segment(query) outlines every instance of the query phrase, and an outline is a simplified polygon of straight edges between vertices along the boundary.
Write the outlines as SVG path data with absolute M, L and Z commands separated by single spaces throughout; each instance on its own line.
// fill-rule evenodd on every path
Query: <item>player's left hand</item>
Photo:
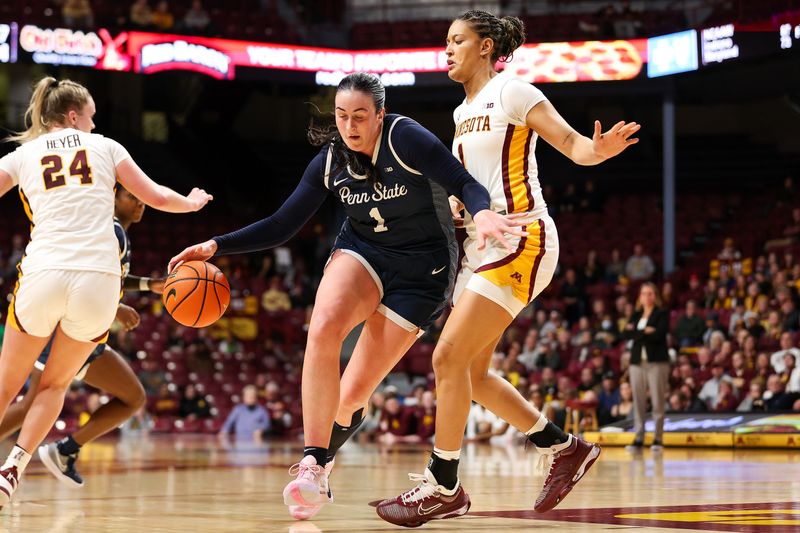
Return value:
M 621 121 L 615 124 L 609 131 L 602 133 L 602 127 L 600 121 L 596 120 L 594 125 L 593 144 L 593 149 L 596 154 L 606 159 L 616 156 L 623 151 L 629 146 L 638 143 L 639 139 L 632 137 L 642 126 L 634 122 L 628 123 Z
M 502 215 L 488 209 L 484 209 L 473 216 L 475 224 L 478 246 L 478 250 L 484 250 L 487 238 L 493 238 L 505 248 L 510 253 L 515 252 L 514 248 L 505 236 L 507 234 L 521 237 L 525 237 L 529 234 L 521 227 L 531 223 L 530 213 L 521 213 L 506 215 Z
M 450 196 L 449 201 L 453 222 L 455 227 L 460 228 L 464 226 L 464 219 L 462 213 L 465 207 L 463 203 L 455 196 Z
M 116 320 L 121 323 L 125 330 L 129 331 L 136 328 L 140 322 L 140 316 L 136 310 L 131 307 L 124 304 L 120 303 L 117 310 L 116 316 Z
M 165 278 L 159 279 L 150 279 L 149 284 L 149 290 L 154 293 L 158 294 L 162 294 L 165 283 Z

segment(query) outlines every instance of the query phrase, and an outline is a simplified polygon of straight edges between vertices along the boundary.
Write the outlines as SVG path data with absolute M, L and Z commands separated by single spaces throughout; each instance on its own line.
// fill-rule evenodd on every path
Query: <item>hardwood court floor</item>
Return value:
M 340 454 L 331 481 L 337 503 L 326 507 L 312 522 L 293 522 L 281 500 L 289 465 L 299 458 L 299 443 L 244 444 L 223 446 L 215 437 L 183 436 L 154 436 L 134 441 L 108 440 L 85 447 L 78 465 L 87 482 L 82 490 L 61 485 L 46 472 L 35 457 L 12 503 L 0 512 L 0 531 L 48 533 L 141 532 L 369 532 L 402 530 L 380 520 L 368 502 L 395 495 L 410 487 L 405 473 L 422 471 L 429 453 L 423 447 L 382 450 L 374 446 L 348 445 Z M 462 456 L 462 478 L 473 503 L 470 514 L 462 518 L 429 523 L 421 530 L 478 532 L 639 530 L 644 531 L 704 530 L 770 532 L 800 531 L 800 474 L 800 454 L 791 451 L 669 450 L 658 456 L 647 450 L 637 458 L 618 448 L 606 448 L 592 470 L 557 509 L 546 515 L 536 515 L 530 510 L 544 477 L 534 473 L 535 455 L 517 446 L 509 449 L 471 445 Z

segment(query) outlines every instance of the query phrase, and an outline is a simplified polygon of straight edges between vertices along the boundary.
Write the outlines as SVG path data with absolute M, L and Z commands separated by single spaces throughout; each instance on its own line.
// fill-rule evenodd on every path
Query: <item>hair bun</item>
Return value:
M 524 44 L 526 38 L 524 24 L 520 18 L 512 16 L 506 16 L 499 19 L 507 38 L 507 50 L 504 50 L 507 61 L 510 60 L 515 50 Z

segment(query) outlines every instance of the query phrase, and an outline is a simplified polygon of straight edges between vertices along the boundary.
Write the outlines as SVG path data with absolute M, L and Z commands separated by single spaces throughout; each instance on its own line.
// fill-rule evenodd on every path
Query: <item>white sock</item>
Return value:
M 548 422 L 548 420 L 542 413 L 537 421 L 529 430 L 524 433 L 527 435 L 531 435 L 534 433 L 544 430 Z
M 444 486 L 439 484 L 435 477 L 429 468 L 426 467 L 425 474 L 429 482 L 435 486 L 440 493 L 446 496 L 451 496 L 456 493 L 459 487 L 460 483 L 460 479 L 458 479 L 455 485 L 452 490 L 447 490 Z
M 17 445 L 15 445 L 2 467 L 0 469 L 4 470 L 11 467 L 16 467 L 18 475 L 21 475 L 27 466 L 31 458 L 31 455 Z
M 572 443 L 573 436 L 568 433 L 568 440 L 564 443 L 554 445 L 548 448 L 540 448 L 534 445 L 535 448 L 541 453 L 556 452 L 560 452 L 568 448 Z M 537 421 L 525 434 L 529 436 L 533 434 L 544 430 L 549 421 L 542 413 Z
M 454 451 L 450 451 L 442 450 L 438 448 L 434 447 L 433 453 L 441 459 L 446 460 L 460 460 L 460 449 Z

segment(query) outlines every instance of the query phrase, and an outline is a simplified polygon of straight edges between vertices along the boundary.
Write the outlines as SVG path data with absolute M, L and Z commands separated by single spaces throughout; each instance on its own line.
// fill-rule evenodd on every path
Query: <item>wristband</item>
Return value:
M 150 278 L 144 277 L 139 279 L 139 290 L 142 291 L 146 291 L 150 290 L 149 284 L 150 280 Z

